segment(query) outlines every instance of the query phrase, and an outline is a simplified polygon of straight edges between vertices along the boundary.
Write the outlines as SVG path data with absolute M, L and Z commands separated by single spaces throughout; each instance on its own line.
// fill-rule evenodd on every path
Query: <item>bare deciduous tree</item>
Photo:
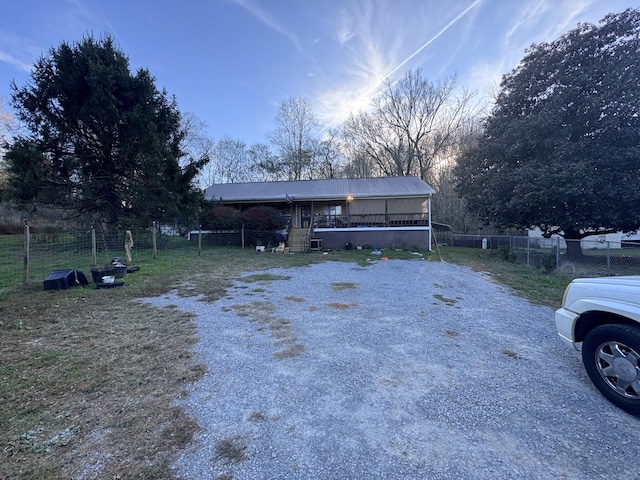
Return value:
M 423 77 L 420 69 L 407 72 L 396 84 L 387 79 L 384 91 L 374 99 L 372 109 L 352 116 L 345 122 L 344 133 L 346 141 L 350 144 L 351 152 L 363 153 L 372 159 L 381 176 L 397 176 L 416 175 L 427 181 L 431 180 L 433 165 L 437 158 L 450 147 L 469 112 L 474 94 L 464 90 L 458 97 L 453 97 L 457 86 L 457 79 L 454 75 L 434 85 Z
M 318 122 L 309 102 L 302 97 L 291 97 L 281 103 L 276 118 L 276 128 L 269 136 L 269 140 L 275 148 L 278 156 L 277 160 L 278 168 L 274 168 L 270 173 L 284 176 L 279 180 L 297 180 L 313 178 L 314 142 L 313 131 L 318 127 Z
M 207 158 L 211 159 L 215 141 L 209 137 L 207 133 L 207 123 L 189 111 L 181 115 L 181 130 L 185 133 L 180 146 L 183 156 L 180 161 L 181 168 L 190 163 L 190 159 L 199 158 Z M 209 187 L 210 173 L 212 165 L 210 160 L 201 170 L 196 178 L 196 182 L 199 187 L 204 188 Z
M 282 166 L 277 157 L 273 153 L 267 144 L 260 143 L 256 143 L 249 148 L 248 153 L 249 161 L 254 181 L 263 181 L 261 182 L 282 180 L 284 177 Z
M 345 159 L 341 151 L 341 138 L 336 130 L 328 130 L 323 136 L 323 138 L 317 142 L 315 150 L 316 152 L 314 166 L 315 173 L 314 177 L 323 179 L 338 178 L 344 176 L 344 167 Z
M 4 154 L 11 137 L 11 133 L 13 121 L 10 113 L 5 109 L 6 101 L 4 97 L 0 95 L 0 197 L 3 190 L 5 190 L 7 186 L 8 176 L 4 159 Z
M 234 140 L 229 137 L 225 137 L 216 144 L 213 153 L 214 177 L 215 183 L 233 183 L 248 182 L 253 180 L 249 151 L 244 141 L 238 140 Z

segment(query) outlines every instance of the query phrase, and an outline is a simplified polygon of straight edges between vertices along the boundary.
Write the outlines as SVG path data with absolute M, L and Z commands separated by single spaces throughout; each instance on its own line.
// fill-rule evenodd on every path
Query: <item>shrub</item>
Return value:
M 548 253 L 550 254 L 545 254 L 542 258 L 542 269 L 544 273 L 550 273 L 555 270 L 556 266 L 556 254 L 554 253 Z
M 515 253 L 510 250 L 507 246 L 500 246 L 498 249 L 499 254 L 501 255 L 503 259 L 512 263 L 516 263 L 517 257 Z
M 257 239 L 260 243 L 267 243 L 273 236 L 275 231 L 283 229 L 286 225 L 284 217 L 275 209 L 271 207 L 257 206 L 248 209 L 243 212 L 241 216 L 246 229 L 256 231 Z
M 216 206 L 205 207 L 202 212 L 201 216 L 203 228 L 211 230 L 236 230 L 240 228 L 242 224 L 242 219 L 238 210 L 231 207 L 218 205 Z

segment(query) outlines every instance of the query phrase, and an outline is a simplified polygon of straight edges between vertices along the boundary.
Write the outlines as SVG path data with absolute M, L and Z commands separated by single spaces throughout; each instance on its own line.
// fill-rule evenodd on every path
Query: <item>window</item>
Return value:
M 342 206 L 340 205 L 328 205 L 323 207 L 323 214 L 327 216 L 331 216 L 342 215 Z

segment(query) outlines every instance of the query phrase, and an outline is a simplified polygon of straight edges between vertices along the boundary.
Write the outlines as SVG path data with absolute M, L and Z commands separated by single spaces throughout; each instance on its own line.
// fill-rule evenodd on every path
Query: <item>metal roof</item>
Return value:
M 280 202 L 287 201 L 287 197 L 296 201 L 326 200 L 343 199 L 348 197 L 359 198 L 375 198 L 379 197 L 388 198 L 425 198 L 434 194 L 435 190 L 419 178 L 414 176 L 403 177 L 382 177 L 370 178 L 313 180 L 215 184 L 206 189 L 205 198 L 209 200 L 216 199 L 225 202 Z

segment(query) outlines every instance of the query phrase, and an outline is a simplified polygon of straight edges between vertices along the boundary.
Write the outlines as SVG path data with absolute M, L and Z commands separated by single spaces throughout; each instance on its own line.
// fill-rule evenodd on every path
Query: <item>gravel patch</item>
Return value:
M 256 281 L 251 275 L 236 283 L 227 296 L 211 304 L 198 297 L 183 298 L 173 294 L 145 300 L 159 307 L 174 306 L 197 315 L 200 342 L 193 349 L 209 370 L 202 380 L 193 385 L 183 406 L 202 428 L 191 448 L 187 449 L 174 467 L 184 479 L 554 479 L 637 478 L 640 443 L 639 420 L 611 406 L 590 384 L 577 353 L 564 345 L 556 335 L 552 309 L 530 304 L 484 275 L 456 265 L 425 261 L 375 261 L 370 266 L 333 262 L 298 268 L 268 270 L 277 279 Z

